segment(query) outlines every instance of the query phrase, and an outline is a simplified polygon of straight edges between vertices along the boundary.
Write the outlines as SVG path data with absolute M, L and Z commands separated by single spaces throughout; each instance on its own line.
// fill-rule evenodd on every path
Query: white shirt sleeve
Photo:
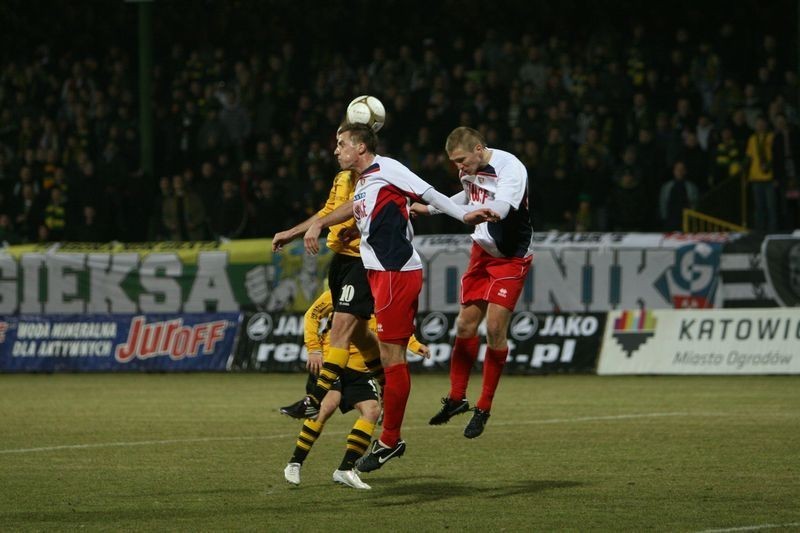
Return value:
M 497 190 L 494 199 L 506 202 L 514 209 L 518 209 L 524 198 L 528 180 L 527 171 L 524 165 L 518 159 L 514 158 L 508 164 L 503 166 L 502 170 L 498 174 Z
M 485 202 L 482 207 L 488 208 L 498 214 L 501 219 L 505 219 L 511 209 L 511 205 L 507 202 L 503 200 L 496 200 L 490 200 Z
M 461 205 L 457 205 L 453 200 L 432 188 L 430 188 L 422 195 L 422 199 L 427 203 L 434 206 L 438 211 L 448 215 L 462 222 L 465 214 L 471 210 L 467 206 Z
M 397 164 L 394 169 L 401 178 L 401 183 L 397 183 L 395 184 L 407 193 L 410 193 L 410 197 L 415 200 L 414 196 L 421 198 L 428 190 L 434 187 L 413 172 L 402 165 Z
M 465 191 L 462 191 L 450 197 L 453 202 L 458 205 L 464 205 L 468 204 L 466 193 Z M 432 205 L 429 205 L 428 208 L 429 213 L 432 215 L 440 214 L 441 212 Z

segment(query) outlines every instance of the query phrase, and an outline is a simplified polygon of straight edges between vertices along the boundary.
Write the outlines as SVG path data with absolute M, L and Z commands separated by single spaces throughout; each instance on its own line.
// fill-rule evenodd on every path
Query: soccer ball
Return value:
M 384 125 L 386 116 L 385 109 L 381 101 L 373 96 L 366 95 L 362 95 L 351 101 L 347 108 L 346 115 L 348 123 L 354 123 L 365 124 L 371 127 L 377 133 Z

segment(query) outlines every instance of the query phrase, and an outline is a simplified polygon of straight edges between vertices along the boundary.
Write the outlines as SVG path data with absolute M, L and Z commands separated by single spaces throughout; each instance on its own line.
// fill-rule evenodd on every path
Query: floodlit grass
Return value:
M 468 413 L 439 428 L 426 425 L 447 390 L 447 376 L 414 376 L 404 432 L 407 455 L 362 478 L 374 488 L 367 492 L 335 486 L 330 477 L 344 452 L 344 439 L 356 415 L 352 413 L 332 419 L 303 467 L 301 487 L 286 485 L 281 472 L 292 451 L 299 423 L 279 415 L 276 408 L 300 397 L 305 376 L 235 374 L 109 375 L 1 375 L 0 385 L 0 530 L 116 530 L 387 531 L 697 531 L 774 524 L 781 530 L 800 529 L 800 377 L 645 377 L 615 378 L 590 376 L 504 377 L 484 436 L 470 441 L 461 436 Z M 473 375 L 470 397 L 476 400 L 480 377 Z

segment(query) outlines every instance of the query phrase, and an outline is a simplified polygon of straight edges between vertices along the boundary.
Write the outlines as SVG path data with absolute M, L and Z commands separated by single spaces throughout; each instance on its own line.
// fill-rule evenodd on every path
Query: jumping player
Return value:
M 354 170 L 358 176 L 353 202 L 353 213 L 361 235 L 360 251 L 374 299 L 381 361 L 385 372 L 384 405 L 384 424 L 380 438 L 373 442 L 369 452 L 355 463 L 361 473 L 379 469 L 389 459 L 403 455 L 407 444 L 401 439 L 401 426 L 410 390 L 410 379 L 405 355 L 407 342 L 414 330 L 414 322 L 422 280 L 422 262 L 412 244 L 413 232 L 409 219 L 409 200 L 424 201 L 435 206 L 441 211 L 470 225 L 497 218 L 488 208 L 469 209 L 455 204 L 399 162 L 376 154 L 377 136 L 368 126 L 354 124 L 342 127 L 338 135 L 335 154 L 342 170 Z
M 344 169 L 336 175 L 325 206 L 317 213 L 298 225 L 274 235 L 272 245 L 274 251 L 278 251 L 283 246 L 303 234 L 306 251 L 312 254 L 318 252 L 318 238 L 323 228 L 331 226 L 326 245 L 335 253 L 328 271 L 328 281 L 337 318 L 330 332 L 330 350 L 315 385 L 303 399 L 286 408 L 284 414 L 300 419 L 317 417 L 321 401 L 347 365 L 351 343 L 356 346 L 370 369 L 376 373 L 380 366 L 379 349 L 376 336 L 368 327 L 368 321 L 373 312 L 373 299 L 360 256 L 358 239 L 340 239 L 338 235 L 355 233 L 355 223 L 352 217 L 352 201 L 356 175 L 352 171 Z
M 528 203 L 528 181 L 525 166 L 512 154 L 501 150 L 488 148 L 481 134 L 473 128 L 459 127 L 452 131 L 446 141 L 446 153 L 457 168 L 464 190 L 451 198 L 456 204 L 489 207 L 502 219 L 477 225 L 472 235 L 473 243 L 469 265 L 461 280 L 461 307 L 456 323 L 456 336 L 450 363 L 450 390 L 448 396 L 442 399 L 442 409 L 430 419 L 430 425 L 439 425 L 470 409 L 466 394 L 471 369 L 478 356 L 480 341 L 477 333 L 479 324 L 486 317 L 487 345 L 483 369 L 482 391 L 464 432 L 465 437 L 474 438 L 482 434 L 490 414 L 492 403 L 508 353 L 507 338 L 508 326 L 532 261 L 532 228 Z M 415 203 L 411 209 L 417 215 L 436 214 L 437 209 Z

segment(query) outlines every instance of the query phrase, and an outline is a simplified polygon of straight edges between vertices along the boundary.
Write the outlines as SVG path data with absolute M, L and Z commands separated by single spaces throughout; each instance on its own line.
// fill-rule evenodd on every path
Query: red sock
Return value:
M 465 398 L 470 374 L 475 361 L 477 359 L 480 344 L 478 335 L 474 337 L 468 338 L 456 337 L 451 357 L 450 366 L 450 376 L 451 388 L 449 394 L 450 400 L 461 400 Z
M 387 446 L 394 447 L 400 439 L 400 431 L 410 391 L 411 382 L 407 364 L 403 363 L 384 368 L 386 386 L 384 390 L 383 405 L 384 412 L 383 429 L 379 440 Z
M 477 408 L 487 412 L 491 409 L 492 401 L 499 382 L 508 353 L 508 347 L 501 350 L 496 350 L 487 346 L 484 362 L 483 371 L 483 378 L 482 393 L 476 405 Z

